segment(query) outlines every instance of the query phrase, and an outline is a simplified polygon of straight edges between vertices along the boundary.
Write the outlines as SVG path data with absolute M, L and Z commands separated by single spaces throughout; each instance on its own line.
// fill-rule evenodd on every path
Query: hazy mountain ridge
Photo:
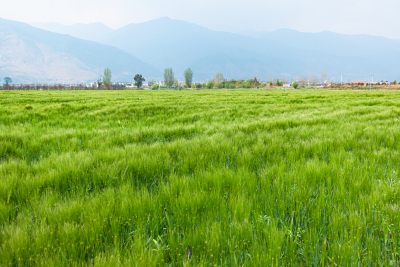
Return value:
M 114 80 L 131 80 L 136 73 L 140 72 L 149 77 L 159 77 L 161 74 L 158 70 L 150 66 L 126 52 L 114 47 L 101 44 L 94 42 L 82 40 L 68 35 L 50 32 L 33 27 L 27 24 L 23 23 L 0 19 L 0 74 L 12 77 L 15 83 L 52 82 L 68 83 L 73 82 L 80 82 L 97 79 L 102 73 L 105 67 L 112 69 Z
M 57 23 L 50 22 L 46 23 L 30 23 L 31 26 L 56 33 L 67 34 L 80 39 L 102 43 L 106 39 L 110 37 L 107 37 L 113 34 L 114 30 L 100 22 L 87 24 L 80 23 L 72 25 L 64 25 Z
M 183 69 L 191 67 L 195 74 L 195 80 L 203 80 L 211 78 L 218 72 L 223 72 L 226 77 L 238 79 L 259 76 L 263 78 L 268 74 L 275 77 L 281 77 L 299 74 L 305 76 L 310 70 L 319 76 L 323 69 L 327 70 L 329 75 L 337 75 L 341 73 L 351 75 L 352 79 L 361 79 L 373 74 L 377 77 L 389 79 L 395 79 L 400 74 L 400 52 L 397 41 L 381 37 L 357 35 L 347 35 L 328 32 L 315 33 L 302 33 L 292 30 L 285 29 L 272 32 L 254 32 L 237 34 L 210 30 L 195 24 L 163 17 L 158 19 L 136 24 L 131 24 L 108 33 L 108 38 L 101 37 L 93 40 L 105 44 L 114 46 L 126 51 L 161 71 L 167 67 L 173 67 L 177 77 L 183 79 Z M 78 36 L 74 32 L 70 30 L 70 34 Z
M 363 35 L 347 35 L 328 32 L 314 33 L 303 33 L 292 30 L 284 29 L 271 32 L 242 32 L 238 34 L 213 31 L 195 24 L 164 17 L 143 23 L 130 24 L 117 30 L 113 30 L 101 23 L 79 24 L 68 26 L 52 23 L 34 25 L 104 44 L 109 46 L 106 53 L 102 45 L 91 42 L 91 49 L 85 49 L 87 41 L 78 40 L 71 41 L 68 35 L 47 38 L 49 32 L 30 35 L 34 40 L 40 40 L 56 51 L 68 54 L 82 62 L 80 68 L 101 75 L 101 66 L 93 72 L 93 66 L 106 65 L 112 69 L 115 79 L 131 79 L 135 72 L 141 73 L 146 77 L 162 78 L 162 70 L 167 67 L 173 67 L 176 78 L 183 79 L 183 70 L 189 67 L 194 71 L 194 81 L 210 79 L 218 72 L 222 72 L 226 78 L 240 79 L 258 76 L 265 80 L 267 74 L 276 79 L 296 75 L 306 76 L 310 70 L 318 76 L 324 68 L 330 77 L 343 73 L 345 81 L 352 79 L 368 79 L 372 73 L 376 79 L 399 79 L 400 67 L 400 51 L 399 40 L 391 40 L 387 38 Z M 134 57 L 140 58 L 142 64 L 137 63 L 128 70 L 124 67 Z M 121 56 L 122 50 L 128 52 L 132 56 Z M 33 29 L 29 29 L 24 35 L 28 35 Z M 112 50 L 110 46 L 121 49 Z

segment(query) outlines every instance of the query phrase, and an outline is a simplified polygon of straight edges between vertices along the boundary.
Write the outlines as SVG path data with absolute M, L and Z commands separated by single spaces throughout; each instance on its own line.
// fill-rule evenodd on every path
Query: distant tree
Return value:
M 243 86 L 245 88 L 251 88 L 254 84 L 254 79 L 250 79 L 246 80 L 246 81 Z
M 173 86 L 175 87 L 179 87 L 180 85 L 178 80 L 174 78 L 173 82 Z
M 219 83 L 218 84 L 218 88 L 220 89 L 224 88 L 224 84 L 225 83 L 221 82 Z
M 236 88 L 235 83 L 230 83 L 229 86 L 230 89 L 235 89 Z
M 102 84 L 102 77 L 101 76 L 97 79 L 96 84 L 97 82 L 97 87 L 98 87 L 102 86 L 103 82 Z
M 197 90 L 198 89 L 202 88 L 202 84 L 201 83 L 197 83 L 196 86 Z
M 217 73 L 214 79 L 215 82 L 216 80 L 216 83 L 219 83 L 224 81 L 224 77 L 222 73 Z
M 318 83 L 318 79 L 316 75 L 312 72 L 309 72 L 308 77 L 307 75 L 308 82 L 312 84 L 316 84 Z
M 328 78 L 327 71 L 325 70 L 323 70 L 321 74 L 321 84 L 323 84 L 328 83 Z
M 149 81 L 148 84 L 151 88 L 155 83 L 154 79 L 153 79 Z
M 136 74 L 134 78 L 135 82 L 135 86 L 138 88 L 140 88 L 145 80 L 142 76 L 141 74 Z
M 103 81 L 103 85 L 106 86 L 111 85 L 111 81 L 112 75 L 111 70 L 108 68 L 107 67 L 104 71 Z
M 299 88 L 297 87 L 299 86 L 297 82 L 294 82 L 293 84 L 293 88 L 295 89 Z
M 156 83 L 155 82 L 152 86 L 152 90 L 156 90 L 159 89 L 159 85 Z
M 395 86 L 397 83 L 396 79 L 393 83 Z
M 192 84 L 193 76 L 193 71 L 189 68 L 184 71 L 185 83 L 188 88 L 190 88 Z
M 4 85 L 7 86 L 12 83 L 12 79 L 9 77 L 5 77 L 4 80 Z
M 272 81 L 268 84 L 271 86 L 273 86 L 273 82 Z
M 169 87 L 169 88 L 173 86 L 174 84 L 174 73 L 172 67 L 170 68 L 166 68 L 164 71 L 164 80 L 165 86 Z
M 257 77 L 255 77 L 254 80 L 254 87 L 258 87 L 260 84 L 260 83 Z
M 211 80 L 209 80 L 206 85 L 207 90 L 208 89 L 212 89 L 214 86 L 214 82 Z

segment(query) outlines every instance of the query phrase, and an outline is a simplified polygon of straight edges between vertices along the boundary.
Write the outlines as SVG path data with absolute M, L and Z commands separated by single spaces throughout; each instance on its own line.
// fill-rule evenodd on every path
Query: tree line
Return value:
M 312 71 L 305 77 L 295 76 L 291 78 L 290 82 L 288 78 L 273 80 L 270 75 L 266 75 L 266 82 L 261 82 L 257 76 L 251 79 L 243 80 L 225 79 L 223 73 L 217 73 L 214 78 L 202 83 L 193 83 L 193 71 L 189 68 L 185 70 L 183 74 L 185 81 L 183 87 L 179 82 L 174 76 L 174 72 L 172 67 L 164 69 L 163 88 L 184 87 L 182 88 L 198 88 L 196 89 L 205 88 L 209 89 L 216 88 L 220 89 L 251 88 L 263 88 L 267 86 L 281 87 L 285 85 L 289 85 L 294 88 L 311 86 L 320 84 L 321 85 L 325 85 L 332 82 L 325 70 L 323 70 L 320 76 L 320 80 Z M 113 85 L 112 81 L 112 73 L 109 68 L 105 68 L 103 74 L 97 81 L 97 87 L 102 87 L 103 86 L 107 88 Z M 134 84 L 137 88 L 141 88 L 145 79 L 141 74 L 136 74 L 134 78 L 135 83 Z M 147 83 L 154 90 L 159 89 L 161 86 L 152 80 Z M 12 79 L 9 77 L 5 77 L 3 86 L 7 87 L 12 83 Z M 393 84 L 397 83 L 395 80 Z

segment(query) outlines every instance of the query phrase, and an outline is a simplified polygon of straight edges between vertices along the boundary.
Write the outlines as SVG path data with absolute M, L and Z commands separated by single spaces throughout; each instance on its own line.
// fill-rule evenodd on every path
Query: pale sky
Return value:
M 66 1 L 52 0 L 0 0 L 0 17 L 29 23 L 38 22 L 56 22 L 67 25 L 78 23 L 102 22 L 108 26 L 115 29 L 130 23 L 138 23 L 165 16 L 190 22 L 218 31 L 238 32 L 244 30 L 270 31 L 282 28 L 289 28 L 304 32 L 317 32 L 327 30 L 340 33 L 377 35 L 400 40 L 400 0 L 246 0 L 153 0 L 70 0 Z

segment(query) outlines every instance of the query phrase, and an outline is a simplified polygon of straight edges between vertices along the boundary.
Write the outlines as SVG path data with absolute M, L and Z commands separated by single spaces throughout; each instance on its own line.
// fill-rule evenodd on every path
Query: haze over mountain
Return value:
M 85 24 L 81 23 L 72 25 L 64 25 L 57 23 L 50 22 L 46 23 L 29 23 L 33 26 L 44 30 L 53 32 L 58 33 L 71 35 L 71 36 L 85 40 L 93 41 L 102 43 L 112 35 L 114 30 L 100 22 L 96 23 Z
M 117 48 L 89 41 L 82 40 L 68 35 L 54 33 L 36 28 L 24 23 L 0 19 L 0 77 L 8 76 L 12 78 L 14 83 L 32 83 L 36 82 L 45 83 L 61 83 L 82 82 L 90 80 L 94 82 L 103 72 L 104 68 L 109 67 L 113 72 L 114 80 L 132 80 L 133 76 L 140 71 L 147 77 L 159 77 L 161 74 L 158 70 L 150 66 L 128 53 Z
M 318 75 L 325 69 L 330 77 L 342 73 L 345 79 L 369 79 L 372 73 L 376 79 L 399 79 L 400 67 L 400 47 L 397 40 L 365 35 L 347 35 L 328 32 L 315 33 L 302 33 L 291 30 L 280 30 L 272 32 L 243 32 L 239 34 L 213 31 L 197 25 L 183 21 L 175 20 L 164 17 L 159 19 L 137 24 L 131 24 L 116 30 L 97 24 L 95 26 L 79 24 L 71 26 L 54 27 L 53 30 L 120 48 L 137 57 L 161 71 L 167 67 L 173 67 L 176 77 L 183 79 L 183 72 L 188 66 L 195 72 L 195 80 L 204 80 L 212 78 L 217 72 L 222 72 L 226 78 L 232 78 L 237 79 L 258 76 L 264 79 L 268 73 L 271 77 L 289 77 L 295 75 L 305 76 L 311 71 Z M 83 37 L 81 33 L 91 31 Z

